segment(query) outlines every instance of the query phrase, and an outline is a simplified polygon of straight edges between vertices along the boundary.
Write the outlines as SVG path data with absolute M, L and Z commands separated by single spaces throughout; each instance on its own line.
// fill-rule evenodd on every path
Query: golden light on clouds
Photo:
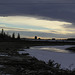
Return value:
M 11 26 L 12 28 L 15 27 L 17 27 L 17 29 L 20 25 L 20 28 L 24 28 L 25 30 L 25 26 L 33 26 L 34 28 L 34 25 L 36 29 L 31 28 L 29 27 L 30 32 L 31 31 L 35 31 L 42 32 L 51 33 L 62 34 L 73 33 L 71 31 L 67 31 L 69 30 L 65 28 L 64 25 L 72 25 L 72 23 L 60 21 L 56 21 L 41 19 L 33 17 L 21 16 L 9 16 L 7 17 L 0 17 L 0 23 L 3 23 L 3 27 L 4 26 L 9 27 Z M 37 27 L 41 27 L 41 30 L 37 29 Z M 0 24 L 1 27 L 2 25 L 2 24 Z M 45 30 L 42 29 L 44 28 Z M 15 25 L 16 26 L 14 26 L 14 25 Z M 45 29 L 45 28 L 46 28 L 47 29 Z

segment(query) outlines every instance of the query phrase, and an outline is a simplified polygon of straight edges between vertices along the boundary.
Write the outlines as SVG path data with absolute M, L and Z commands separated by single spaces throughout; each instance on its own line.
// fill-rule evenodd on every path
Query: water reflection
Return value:
M 56 48 L 39 48 L 43 50 L 48 50 L 56 52 L 59 52 L 68 53 L 69 51 Z
M 56 46 L 51 47 L 49 46 L 44 46 L 46 47 L 42 46 L 35 46 L 37 47 L 32 47 L 29 49 L 37 50 L 35 49 L 40 50 L 46 50 L 55 52 L 68 53 L 73 53 L 69 51 L 64 49 L 64 47 L 62 50 L 62 46 L 58 46 L 60 47 Z

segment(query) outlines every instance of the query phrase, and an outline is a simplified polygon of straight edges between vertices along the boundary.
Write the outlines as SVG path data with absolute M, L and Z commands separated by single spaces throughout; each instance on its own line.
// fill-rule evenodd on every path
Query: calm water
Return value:
M 36 51 L 40 50 L 53 52 L 57 52 L 58 54 L 58 52 L 63 53 L 74 53 L 72 51 L 68 50 L 66 50 L 66 48 L 73 47 L 75 47 L 75 45 L 66 45 L 62 46 L 38 46 L 30 47 L 30 49 L 24 49 L 26 50 L 30 51 L 28 50 L 32 51 L 33 49 L 33 51 L 38 50 Z M 20 54 L 25 53 L 27 52 L 25 51 L 19 51 Z
M 38 50 L 46 50 L 55 52 L 68 53 L 73 53 L 70 51 L 65 49 L 67 48 L 75 46 L 73 45 L 66 45 L 64 46 L 38 46 L 32 47 L 29 49 Z

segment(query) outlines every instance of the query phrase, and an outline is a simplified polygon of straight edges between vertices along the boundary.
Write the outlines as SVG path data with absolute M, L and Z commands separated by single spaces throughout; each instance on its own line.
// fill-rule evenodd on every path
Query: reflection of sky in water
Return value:
M 70 51 L 63 49 L 56 48 L 50 47 L 32 47 L 29 49 L 33 49 L 36 50 L 34 49 L 41 50 L 45 50 L 57 52 L 68 53 L 72 53 Z

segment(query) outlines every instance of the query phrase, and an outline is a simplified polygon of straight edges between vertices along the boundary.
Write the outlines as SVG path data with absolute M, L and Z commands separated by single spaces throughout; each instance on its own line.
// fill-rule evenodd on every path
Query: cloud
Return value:
M 9 0 L 0 0 L 0 3 L 48 3 L 46 2 L 51 3 L 53 2 L 54 3 L 71 3 L 75 2 L 74 0 L 11 0 L 13 1 Z
M 73 33 L 71 31 L 67 31 L 65 27 L 63 26 L 66 25 L 72 25 L 72 23 L 60 21 L 54 21 L 42 19 L 40 19 L 33 17 L 19 16 L 11 16 L 7 17 L 0 17 L 0 23 L 3 24 L 4 24 L 8 27 L 22 28 L 26 29 L 30 29 L 32 32 L 33 30 L 36 31 L 40 32 L 38 31 L 43 32 L 50 33 L 51 32 L 57 34 L 64 34 Z
M 75 30 L 74 31 L 75 27 L 75 15 L 74 17 L 75 13 L 75 0 L 11 0 L 13 1 L 9 0 L 0 0 L 0 11 L 1 9 L 0 14 L 0 16 L 2 16 L 6 18 L 7 16 L 27 16 L 36 17 L 34 18 L 38 17 L 37 23 L 36 26 L 39 30 L 39 27 L 44 29 L 45 27 L 45 32 L 50 32 L 54 34 L 57 33 L 55 34 L 60 34 L 60 33 L 65 35 L 66 33 L 68 37 L 69 34 L 69 36 L 74 34 Z M 13 17 L 11 20 L 10 17 L 7 21 L 6 19 L 4 20 L 9 22 L 3 22 L 7 24 L 4 25 L 9 24 L 7 25 L 11 24 L 10 26 L 11 28 L 12 26 L 11 22 L 16 23 L 16 24 L 17 25 L 13 24 L 14 27 L 18 27 L 16 26 L 20 27 L 21 25 L 18 24 L 22 24 L 23 27 L 24 23 L 25 24 L 23 19 L 21 17 L 17 19 L 19 20 L 17 21 L 18 20 L 14 20 L 18 18 L 15 18 Z M 50 22 L 47 21 L 51 21 L 55 24 L 59 21 L 59 22 L 63 22 L 72 23 L 70 24 L 65 24 L 63 23 L 62 25 L 54 25 L 54 28 L 52 24 L 52 27 L 50 23 Z M 34 22 L 33 27 L 31 21 L 30 24 L 27 23 L 27 27 L 28 25 L 32 28 L 33 28 L 34 25 L 34 29 L 35 27 L 35 23 Z M 39 25 L 38 22 L 39 24 L 38 20 L 40 20 L 41 21 Z M 35 32 L 36 31 L 39 31 L 37 30 L 35 28 Z M 27 21 L 25 18 L 26 23 Z M 45 22 L 42 22 L 44 21 L 45 19 Z M 22 21 L 22 23 L 19 22 Z M 2 23 L 1 20 L 0 22 Z M 12 20 L 12 22 L 10 21 Z M 43 21 L 42 20 L 43 18 Z M 33 20 L 32 21 L 33 23 Z M 43 23 L 43 26 L 42 24 Z M 46 24 L 48 25 L 45 25 Z M 50 28 L 51 27 L 51 30 Z
M 35 36 L 35 35 L 42 38 L 49 38 L 47 39 L 54 38 L 66 38 L 73 37 L 74 39 L 75 35 L 75 34 L 66 34 L 68 35 L 64 34 L 56 34 L 51 32 L 49 33 L 39 31 L 29 30 L 24 29 L 20 28 L 14 28 L 6 27 L 0 27 L 0 30 L 2 30 L 2 28 L 3 28 L 6 33 L 9 32 L 9 34 L 12 34 L 14 31 L 16 35 L 16 37 L 19 32 L 21 36 L 21 37 L 26 38 L 32 37 L 31 38 Z
M 6 27 L 6 25 L 4 24 L 0 24 L 0 27 Z
M 34 0 L 15 0 L 13 2 L 17 3 L 16 2 L 23 2 L 23 4 L 22 3 L 20 4 L 18 3 L 17 4 L 10 4 L 10 2 L 12 3 L 12 1 L 11 0 L 8 0 L 8 1 L 4 0 L 4 1 L 2 0 L 2 1 L 0 0 L 1 2 L 0 3 L 3 1 L 3 3 L 6 2 L 8 3 L 9 2 L 9 4 L 0 4 L 0 9 L 1 11 L 0 11 L 0 16 L 23 15 L 26 16 L 26 15 L 32 15 L 32 16 L 42 16 L 45 17 L 46 20 L 47 18 L 51 18 L 55 20 L 62 20 L 63 21 L 71 22 L 72 23 L 72 22 L 75 23 L 74 19 L 75 20 L 74 14 L 75 14 L 75 10 L 74 9 L 75 9 L 75 4 L 73 4 L 75 2 L 74 0 L 47 0 L 47 1 L 46 0 L 41 0 L 41 1 L 40 0 L 35 0 L 35 1 Z M 48 3 L 55 2 L 58 3 L 59 2 L 59 4 L 48 4 Z M 67 3 L 71 3 L 71 4 L 60 4 L 60 2 L 62 3 L 63 2 L 63 3 L 66 3 L 67 2 Z M 36 2 L 38 4 L 32 3 L 32 2 Z M 45 2 L 45 3 L 42 3 L 42 2 Z M 27 4 L 25 2 L 27 2 Z M 46 2 L 48 2 L 46 3 Z M 28 4 L 28 3 L 30 3 Z M 25 4 L 24 3 L 25 3 Z M 30 4 L 31 3 L 31 4 Z

